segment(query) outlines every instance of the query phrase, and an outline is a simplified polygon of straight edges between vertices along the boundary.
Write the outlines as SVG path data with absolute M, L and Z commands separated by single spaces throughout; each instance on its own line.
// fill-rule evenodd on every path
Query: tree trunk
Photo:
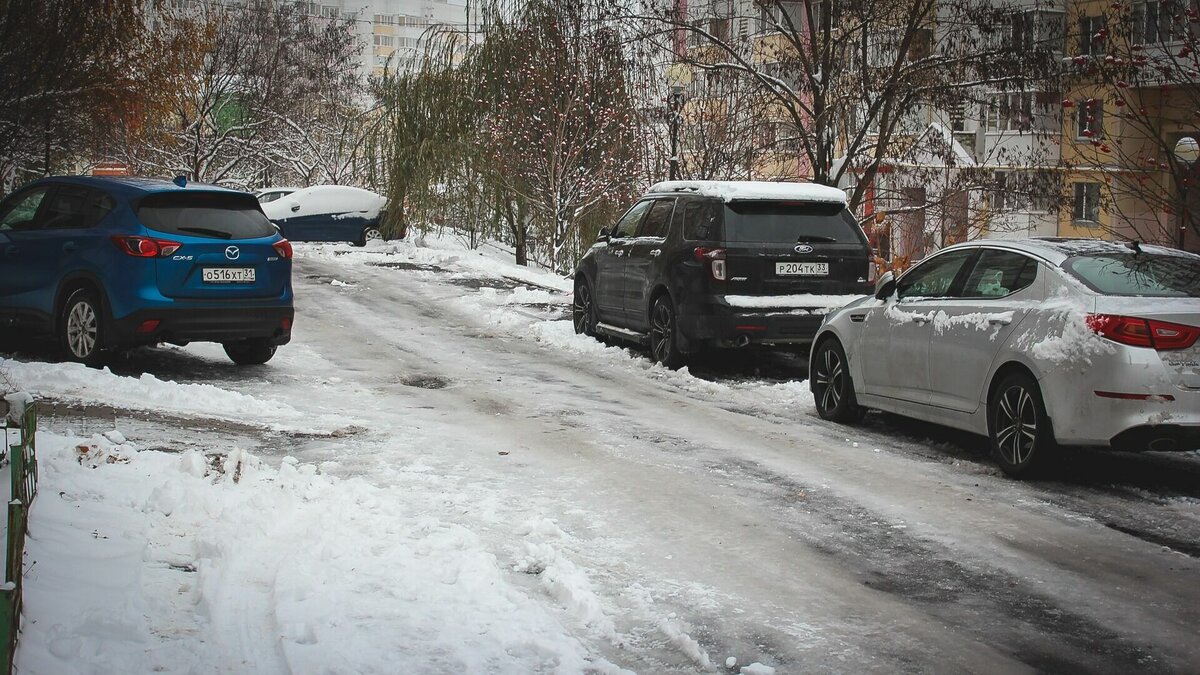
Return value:
M 528 248 L 528 225 L 525 213 L 526 209 L 523 201 L 518 201 L 515 211 L 512 199 L 502 198 L 504 205 L 504 217 L 512 235 L 516 264 L 523 266 L 528 266 L 527 252 Z

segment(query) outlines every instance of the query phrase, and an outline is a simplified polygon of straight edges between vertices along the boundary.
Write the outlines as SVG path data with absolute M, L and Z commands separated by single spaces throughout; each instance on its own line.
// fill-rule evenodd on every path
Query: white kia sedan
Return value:
M 985 240 L 951 246 L 920 262 L 897 279 L 889 273 L 879 279 L 875 293 L 829 314 L 816 336 L 810 358 L 810 385 L 820 417 L 841 422 L 858 421 L 865 408 L 883 410 L 989 436 L 993 456 L 1007 474 L 1020 477 L 1038 471 L 1059 445 L 1098 446 L 1125 450 L 1186 451 L 1200 448 L 1200 256 L 1155 246 L 1082 239 L 1047 238 L 1009 241 Z

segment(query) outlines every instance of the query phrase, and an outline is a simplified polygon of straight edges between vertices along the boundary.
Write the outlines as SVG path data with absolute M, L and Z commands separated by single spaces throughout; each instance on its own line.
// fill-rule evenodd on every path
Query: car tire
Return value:
M 271 359 L 278 348 L 266 338 L 251 338 L 223 344 L 225 352 L 233 362 L 239 365 L 262 365 Z
M 598 316 L 589 283 L 585 280 L 579 282 L 575 286 L 572 308 L 572 317 L 575 333 L 592 337 L 596 337 L 596 325 L 598 321 Z
M 686 364 L 685 356 L 678 347 L 678 328 L 676 320 L 676 314 L 670 296 L 662 295 L 655 302 L 651 312 L 650 347 L 652 360 L 672 370 L 677 370 Z
M 819 416 L 823 419 L 840 423 L 853 423 L 861 421 L 866 411 L 858 405 L 844 349 L 837 339 L 831 338 L 822 341 L 814 355 L 810 375 L 815 405 Z
M 368 242 L 372 241 L 383 240 L 382 232 L 376 227 L 367 227 L 361 234 L 357 245 L 361 247 L 366 246 Z
M 1040 474 L 1048 465 L 1057 450 L 1050 422 L 1038 384 L 1029 374 L 1017 372 L 1007 375 L 995 389 L 988 403 L 988 430 L 992 456 L 1006 474 L 1015 478 L 1025 478 Z
M 78 289 L 71 293 L 64 304 L 59 319 L 59 344 L 67 359 L 80 363 L 93 364 L 98 363 L 105 346 L 102 307 L 95 293 L 88 289 Z

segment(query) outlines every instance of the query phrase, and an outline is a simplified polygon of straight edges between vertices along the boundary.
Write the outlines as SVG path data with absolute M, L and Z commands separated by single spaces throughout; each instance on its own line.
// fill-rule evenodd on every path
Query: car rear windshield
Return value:
M 866 243 L 853 217 L 843 204 L 837 203 L 734 200 L 727 204 L 728 211 L 725 224 L 725 238 L 727 242 L 814 243 Z
M 146 196 L 137 207 L 138 217 L 146 227 L 162 233 L 225 239 L 247 239 L 267 236 L 276 233 L 275 228 L 262 212 L 253 196 L 233 193 L 169 192 Z
M 1062 267 L 1093 290 L 1106 295 L 1159 297 L 1200 297 L 1200 258 L 1175 255 L 1159 255 L 1143 252 L 1138 254 L 1112 253 L 1076 256 L 1065 260 Z

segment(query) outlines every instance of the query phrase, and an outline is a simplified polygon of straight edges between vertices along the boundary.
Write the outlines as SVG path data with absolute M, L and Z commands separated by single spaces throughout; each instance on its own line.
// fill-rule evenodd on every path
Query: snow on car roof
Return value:
M 1069 257 L 1084 255 L 1089 255 L 1119 253 L 1128 253 L 1132 252 L 1132 246 L 1129 242 L 1104 240 L 1084 238 L 1046 237 L 1030 239 L 1030 242 L 1052 249 Z M 1141 251 L 1161 255 L 1190 255 L 1180 250 L 1149 244 L 1138 243 L 1138 247 Z
M 370 217 L 375 217 L 385 206 L 386 198 L 371 191 L 351 186 L 329 185 L 322 185 L 305 188 L 291 193 L 281 198 L 262 205 L 263 212 L 270 220 L 279 220 L 291 217 L 293 213 L 307 215 L 332 214 L 350 212 L 366 213 Z M 301 211 L 293 211 L 293 206 L 301 206 Z
M 1069 258 L 1084 255 L 1097 255 L 1133 252 L 1129 243 L 1121 241 L 1112 241 L 1089 238 L 1043 237 L 1023 237 L 1014 239 L 1001 239 L 983 238 L 953 245 L 941 250 L 984 247 L 1011 249 L 1038 256 L 1055 265 L 1060 265 Z M 1150 244 L 1139 244 L 1139 249 L 1143 252 L 1156 255 L 1169 255 L 1191 257 L 1196 255 L 1179 250 Z
M 664 181 L 652 186 L 648 192 L 655 193 L 685 192 L 702 196 L 719 198 L 726 202 L 737 200 L 784 200 L 847 203 L 846 195 L 842 190 L 827 186 L 809 183 L 754 181 Z

